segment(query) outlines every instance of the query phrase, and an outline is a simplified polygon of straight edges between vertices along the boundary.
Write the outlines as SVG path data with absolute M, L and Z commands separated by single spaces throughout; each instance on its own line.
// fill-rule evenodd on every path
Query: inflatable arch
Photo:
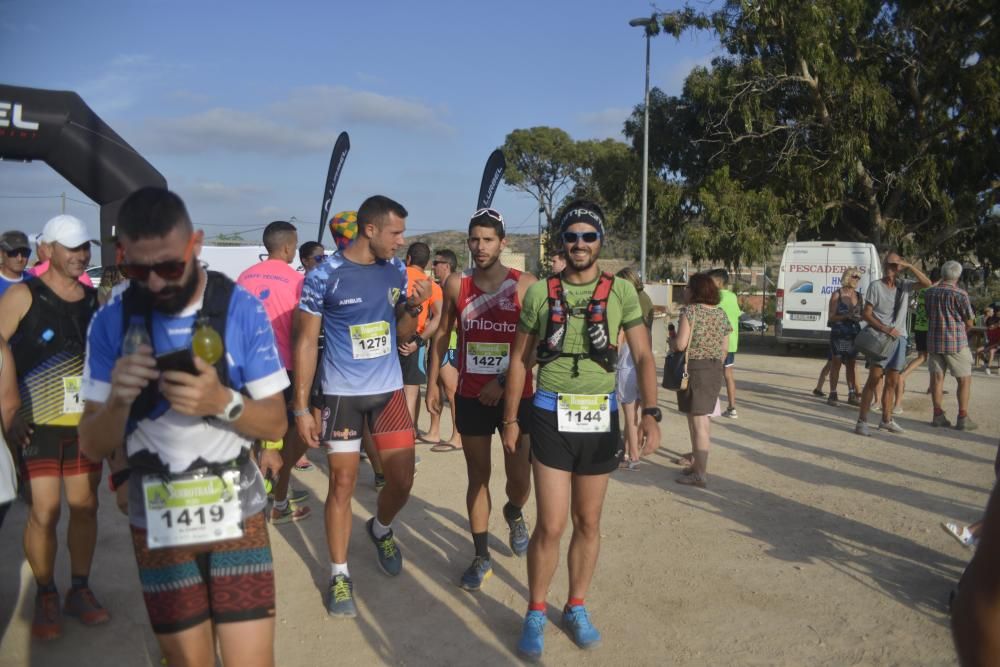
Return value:
M 100 206 L 100 226 L 102 264 L 107 265 L 115 261 L 112 239 L 118 210 L 125 197 L 138 188 L 149 185 L 167 187 L 166 179 L 122 138 L 118 135 L 74 92 L 39 89 L 0 84 L 0 159 L 25 161 L 42 160 L 74 186 Z

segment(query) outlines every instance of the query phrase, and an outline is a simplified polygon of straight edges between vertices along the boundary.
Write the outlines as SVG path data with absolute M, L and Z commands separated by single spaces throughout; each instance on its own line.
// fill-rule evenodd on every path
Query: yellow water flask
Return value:
M 218 332 L 212 327 L 207 317 L 200 317 L 197 321 L 192 336 L 192 352 L 210 365 L 214 365 L 222 356 L 224 351 L 222 339 Z

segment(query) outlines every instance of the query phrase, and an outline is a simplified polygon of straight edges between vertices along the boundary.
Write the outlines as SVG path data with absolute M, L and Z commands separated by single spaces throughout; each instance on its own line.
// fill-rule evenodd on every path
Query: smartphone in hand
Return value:
M 199 374 L 194 362 L 193 351 L 189 348 L 181 348 L 156 356 L 157 369 L 161 371 L 179 371 L 195 375 Z

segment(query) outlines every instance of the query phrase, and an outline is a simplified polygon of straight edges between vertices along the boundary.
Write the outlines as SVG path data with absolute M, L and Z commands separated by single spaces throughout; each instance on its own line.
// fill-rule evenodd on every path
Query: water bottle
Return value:
M 203 316 L 197 320 L 192 337 L 192 352 L 210 365 L 214 365 L 223 356 L 223 343 L 220 335 L 211 325 L 208 318 Z
M 144 319 L 140 316 L 133 316 L 130 321 L 129 327 L 123 340 L 122 347 L 122 354 L 125 356 L 130 355 L 135 353 L 142 344 L 152 348 L 152 344 L 145 325 Z

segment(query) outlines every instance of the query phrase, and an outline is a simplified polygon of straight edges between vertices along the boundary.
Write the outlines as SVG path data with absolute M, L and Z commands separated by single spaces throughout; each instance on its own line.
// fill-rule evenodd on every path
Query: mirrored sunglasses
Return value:
M 565 244 L 573 244 L 580 240 L 586 243 L 594 243 L 599 239 L 599 235 L 597 231 L 581 232 L 564 231 L 562 234 L 562 239 Z

